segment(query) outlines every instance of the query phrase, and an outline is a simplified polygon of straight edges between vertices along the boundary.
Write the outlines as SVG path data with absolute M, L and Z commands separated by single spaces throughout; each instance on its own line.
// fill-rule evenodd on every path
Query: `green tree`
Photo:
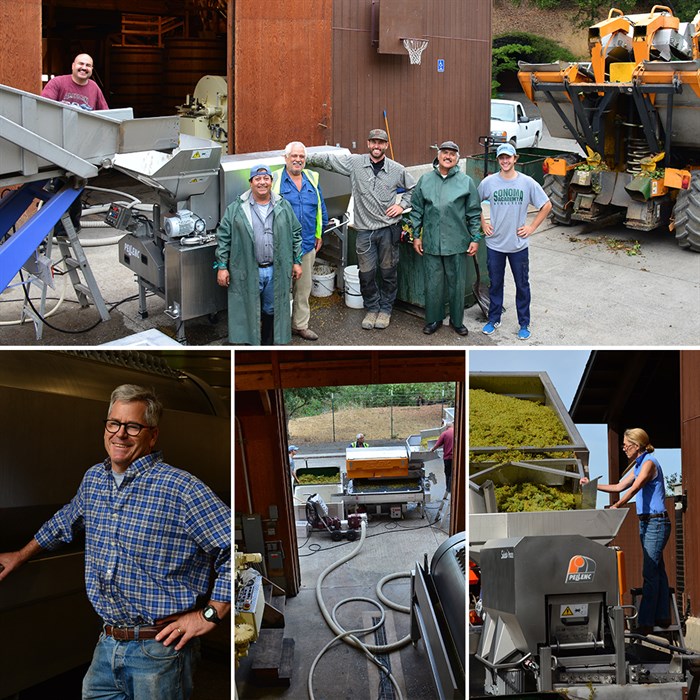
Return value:
M 492 91 L 492 97 L 496 97 L 501 84 L 497 78 L 502 72 L 511 70 L 518 71 L 518 61 L 524 57 L 532 54 L 534 50 L 532 46 L 516 43 L 499 46 L 494 46 L 492 50 L 492 79 L 491 83 Z
M 325 411 L 330 407 L 330 396 L 336 387 L 310 387 L 308 388 L 284 389 L 284 395 L 285 407 L 288 421 L 294 417 L 306 415 L 316 415 Z

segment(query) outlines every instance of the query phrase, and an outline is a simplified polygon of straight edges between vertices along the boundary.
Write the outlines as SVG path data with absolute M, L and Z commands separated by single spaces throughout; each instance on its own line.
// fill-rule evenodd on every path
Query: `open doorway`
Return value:
M 436 557 L 445 563 L 463 538 L 464 494 L 464 353 L 383 352 L 296 352 L 236 353 L 236 521 L 243 533 L 248 513 L 261 513 L 262 536 L 258 544 L 266 564 L 279 562 L 277 584 L 284 594 L 283 628 L 268 629 L 262 624 L 258 640 L 250 645 L 249 658 L 241 658 L 235 680 L 240 698 L 306 696 L 309 682 L 316 693 L 339 694 L 344 687 L 359 697 L 435 698 L 437 681 L 430 666 L 427 635 L 421 637 L 413 612 L 413 572 L 424 567 L 427 573 Z M 439 450 L 430 450 L 451 421 L 455 432 L 451 497 L 447 493 L 444 466 Z M 347 630 L 371 629 L 361 636 L 389 671 L 381 670 L 365 655 L 333 639 Z M 453 645 L 464 650 L 464 570 L 460 591 L 444 606 L 453 623 L 462 629 L 462 642 Z M 260 666 L 275 643 L 281 648 L 279 665 Z M 310 495 L 320 494 L 325 506 L 307 516 Z M 464 684 L 458 652 L 454 653 L 454 682 Z M 284 654 L 294 656 L 288 671 L 284 666 Z M 439 511 L 452 505 L 451 514 L 439 519 Z M 289 461 L 289 447 L 295 447 L 293 471 Z M 452 646 L 459 633 L 446 632 Z M 279 638 L 272 645 L 264 640 L 268 636 Z M 410 480 L 418 489 L 411 491 L 406 485 Z

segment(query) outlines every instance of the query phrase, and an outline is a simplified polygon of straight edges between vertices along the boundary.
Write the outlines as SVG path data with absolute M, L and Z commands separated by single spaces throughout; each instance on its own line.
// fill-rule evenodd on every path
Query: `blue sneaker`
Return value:
M 524 340 L 526 340 L 530 338 L 531 334 L 530 330 L 528 326 L 524 326 L 519 329 L 519 330 L 517 335 L 519 339 Z
M 492 335 L 496 329 L 501 325 L 499 320 L 498 322 L 491 323 L 493 322 L 488 322 L 484 325 L 482 329 L 482 333 L 486 335 Z

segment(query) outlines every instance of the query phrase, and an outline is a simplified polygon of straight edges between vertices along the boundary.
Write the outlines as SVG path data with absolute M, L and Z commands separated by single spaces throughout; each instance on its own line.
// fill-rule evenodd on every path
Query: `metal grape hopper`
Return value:
M 539 454 L 567 449 L 577 456 L 567 460 L 541 459 L 496 464 L 498 452 L 507 448 L 491 448 L 496 459 L 487 465 L 471 465 L 478 470 L 470 478 L 470 513 L 469 522 L 470 556 L 480 569 L 480 598 L 475 608 L 483 624 L 470 626 L 471 678 L 489 695 L 512 695 L 532 691 L 544 692 L 575 685 L 684 682 L 692 656 L 685 647 L 676 610 L 672 610 L 678 630 L 671 642 L 642 637 L 626 627 L 636 616 L 636 609 L 622 604 L 624 589 L 624 553 L 608 545 L 617 534 L 627 513 L 626 509 L 595 510 L 595 500 L 586 495 L 578 499 L 575 510 L 503 513 L 496 512 L 494 486 L 525 482 L 545 484 L 578 491 L 580 478 L 587 473 L 588 452 L 546 374 L 474 374 L 470 375 L 470 387 L 542 400 L 556 409 L 571 438 L 571 445 L 532 449 Z M 482 452 L 482 448 L 471 446 L 472 451 Z

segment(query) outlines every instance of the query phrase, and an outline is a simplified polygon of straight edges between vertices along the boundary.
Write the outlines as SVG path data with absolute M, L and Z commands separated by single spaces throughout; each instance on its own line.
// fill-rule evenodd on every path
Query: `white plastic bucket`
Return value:
M 360 290 L 359 273 L 359 269 L 357 265 L 345 267 L 344 274 L 344 289 L 346 306 L 359 309 L 363 308 L 363 298 Z
M 335 288 L 335 280 L 336 274 L 334 270 L 332 273 L 326 274 L 312 274 L 312 287 L 311 294 L 316 297 L 326 297 L 331 296 Z

